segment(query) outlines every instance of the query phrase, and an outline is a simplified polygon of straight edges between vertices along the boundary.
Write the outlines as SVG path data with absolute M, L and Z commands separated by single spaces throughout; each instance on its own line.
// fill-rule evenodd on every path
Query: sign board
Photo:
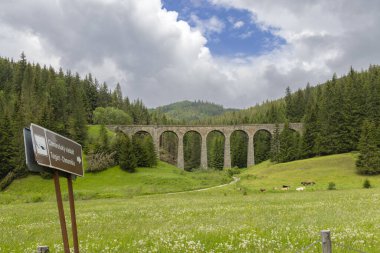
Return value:
M 66 172 L 72 174 L 79 176 L 83 176 L 82 153 L 82 149 L 81 145 L 65 137 L 35 124 L 31 124 L 31 134 L 33 146 L 35 160 L 38 165 L 48 167 Z
M 35 159 L 33 145 L 30 129 L 26 128 L 24 128 L 23 131 L 24 136 L 25 156 L 26 160 L 26 164 L 29 170 L 33 172 L 44 172 L 45 170 L 43 166 L 38 165 Z

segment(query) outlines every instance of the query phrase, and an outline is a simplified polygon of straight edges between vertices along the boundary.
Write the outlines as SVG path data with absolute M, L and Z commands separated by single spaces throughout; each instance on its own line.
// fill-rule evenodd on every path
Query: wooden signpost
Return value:
M 74 249 L 74 253 L 79 253 L 79 248 L 77 231 L 74 198 L 72 182 L 72 178 L 76 176 L 83 176 L 82 151 L 81 145 L 76 142 L 42 127 L 31 123 L 30 129 L 24 128 L 24 137 L 26 160 L 26 164 L 30 171 L 37 172 L 41 172 L 53 169 L 53 175 L 58 209 L 64 248 L 64 253 L 70 253 L 70 250 L 66 225 L 61 191 L 59 181 L 60 174 L 67 178 L 70 209 L 72 229 Z

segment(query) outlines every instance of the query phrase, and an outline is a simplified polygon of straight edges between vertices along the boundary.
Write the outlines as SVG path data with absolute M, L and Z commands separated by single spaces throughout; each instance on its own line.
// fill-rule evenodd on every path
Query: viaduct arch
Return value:
M 224 157 L 224 168 L 231 168 L 230 140 L 231 134 L 236 131 L 244 131 L 248 136 L 248 143 L 247 166 L 255 165 L 254 156 L 254 136 L 257 131 L 263 130 L 268 131 L 272 136 L 276 128 L 276 124 L 251 124 L 249 125 L 221 125 L 211 126 L 165 125 L 111 125 L 107 126 L 110 130 L 117 131 L 122 131 L 131 137 L 138 132 L 144 132 L 148 133 L 152 136 L 157 155 L 159 154 L 160 142 L 160 136 L 165 132 L 172 132 L 176 134 L 178 138 L 177 163 L 177 167 L 184 169 L 184 153 L 183 138 L 186 133 L 192 131 L 199 133 L 201 137 L 201 167 L 207 168 L 207 137 L 210 132 L 217 131 L 223 134 L 225 138 Z M 302 134 L 303 123 L 290 123 L 288 127 Z M 283 130 L 284 124 L 279 124 L 279 130 Z

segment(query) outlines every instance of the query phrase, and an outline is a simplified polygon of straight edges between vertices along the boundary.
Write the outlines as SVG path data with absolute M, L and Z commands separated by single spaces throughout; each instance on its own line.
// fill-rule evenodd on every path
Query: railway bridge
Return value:
M 277 126 L 274 124 L 250 124 L 248 125 L 226 125 L 200 126 L 178 125 L 111 125 L 107 126 L 110 130 L 117 131 L 122 131 L 131 137 L 137 133 L 141 133 L 141 132 L 150 134 L 153 140 L 157 155 L 160 154 L 160 138 L 163 133 L 168 132 L 174 133 L 178 139 L 177 162 L 177 167 L 184 168 L 184 150 L 183 141 L 184 135 L 188 132 L 197 132 L 201 137 L 201 167 L 207 168 L 207 137 L 210 132 L 217 131 L 224 135 L 225 140 L 224 143 L 224 168 L 231 168 L 230 138 L 232 133 L 236 131 L 241 131 L 247 134 L 248 138 L 248 143 L 247 166 L 255 165 L 254 156 L 254 137 L 257 132 L 263 130 L 269 132 L 272 137 Z M 290 123 L 289 127 L 297 132 L 301 133 L 303 127 L 302 123 Z M 278 127 L 280 131 L 284 128 L 284 124 L 279 124 Z

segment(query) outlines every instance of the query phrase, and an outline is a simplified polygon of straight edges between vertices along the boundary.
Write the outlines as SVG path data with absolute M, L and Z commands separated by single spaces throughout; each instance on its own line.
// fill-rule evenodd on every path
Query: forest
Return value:
M 122 95 L 119 83 L 112 92 L 105 83 L 100 83 L 89 74 L 82 78 L 78 74 L 74 74 L 69 71 L 64 72 L 61 68 L 57 71 L 50 67 L 34 64 L 27 62 L 25 54 L 21 54 L 21 58 L 17 61 L 0 57 L 0 189 L 4 189 L 13 180 L 18 177 L 24 176 L 28 173 L 25 164 L 22 128 L 30 126 L 31 122 L 37 124 L 75 140 L 84 146 L 84 150 L 91 152 L 87 146 L 91 146 L 87 140 L 87 125 L 92 124 L 105 124 L 104 115 L 109 115 L 108 119 L 110 123 L 127 124 L 147 124 L 151 123 L 148 110 L 141 100 L 130 101 L 128 97 Z
M 273 136 L 264 131 L 260 131 L 254 136 L 255 154 L 255 163 L 270 159 L 275 162 L 282 162 L 318 156 L 356 151 L 362 151 L 358 161 L 358 171 L 365 174 L 379 174 L 380 168 L 380 67 L 373 65 L 366 70 L 358 72 L 351 68 L 347 75 L 338 78 L 335 74 L 327 82 L 311 87 L 308 83 L 305 88 L 292 92 L 289 87 L 286 89 L 284 98 L 272 101 L 268 101 L 245 110 L 231 111 L 218 115 L 188 122 L 188 124 L 201 125 L 231 125 L 244 124 L 302 122 L 304 126 L 303 135 L 298 135 L 287 127 L 282 132 L 276 131 Z M 232 148 L 232 166 L 246 167 L 247 137 L 242 133 L 237 133 L 231 138 Z M 209 155 L 209 166 L 219 168 L 222 154 L 224 140 L 222 136 L 216 136 L 210 136 L 212 145 L 209 149 L 217 151 Z M 192 161 L 199 161 L 200 153 L 194 153 Z M 367 160 L 366 165 L 362 164 L 362 159 Z M 200 143 L 195 144 L 199 147 Z
M 358 171 L 365 174 L 378 174 L 380 170 L 380 66 L 369 66 L 368 70 L 357 72 L 352 67 L 346 75 L 338 77 L 334 74 L 330 80 L 312 87 L 308 83 L 305 88 L 292 92 L 290 88 L 286 89 L 284 98 L 263 103 L 244 110 L 223 110 L 221 106 L 198 101 L 196 112 L 202 112 L 202 117 L 194 118 L 188 103 L 176 105 L 185 108 L 185 115 L 180 115 L 182 110 L 171 110 L 171 114 L 166 114 L 167 107 L 162 107 L 155 110 L 148 110 L 141 100 L 130 101 L 128 97 L 123 95 L 119 83 L 112 91 L 106 83 L 100 83 L 91 74 L 81 77 L 77 73 L 29 63 L 23 53 L 18 61 L 0 57 L 0 189 L 5 188 L 11 181 L 28 173 L 25 166 L 22 130 L 33 122 L 73 139 L 82 144 L 90 159 L 105 161 L 105 165 L 96 167 L 93 163 L 93 171 L 111 164 L 120 164 L 126 171 L 132 171 L 135 166 L 154 166 L 156 156 L 169 163 L 176 164 L 177 137 L 172 133 L 165 133 L 160 140 L 161 154 L 154 154 L 151 138 L 143 134 L 131 139 L 119 132 L 113 137 L 108 137 L 103 125 L 112 124 L 184 124 L 205 125 L 224 124 L 228 125 L 262 123 L 277 123 L 300 122 L 304 123 L 303 135 L 299 135 L 286 126 L 283 131 L 276 130 L 273 136 L 264 131 L 259 131 L 254 138 L 256 163 L 270 159 L 274 162 L 283 162 L 323 155 L 342 153 L 359 150 Z M 184 138 L 185 170 L 192 170 L 200 166 L 200 135 L 190 131 Z M 207 138 L 208 152 L 208 167 L 217 169 L 223 169 L 224 136 L 217 132 L 212 132 Z M 231 138 L 231 153 L 232 165 L 240 168 L 246 167 L 247 155 L 247 136 L 242 132 L 236 131 Z M 103 126 L 96 141 L 88 137 L 88 125 L 98 124 Z M 125 157 L 125 153 L 135 154 L 131 157 Z

